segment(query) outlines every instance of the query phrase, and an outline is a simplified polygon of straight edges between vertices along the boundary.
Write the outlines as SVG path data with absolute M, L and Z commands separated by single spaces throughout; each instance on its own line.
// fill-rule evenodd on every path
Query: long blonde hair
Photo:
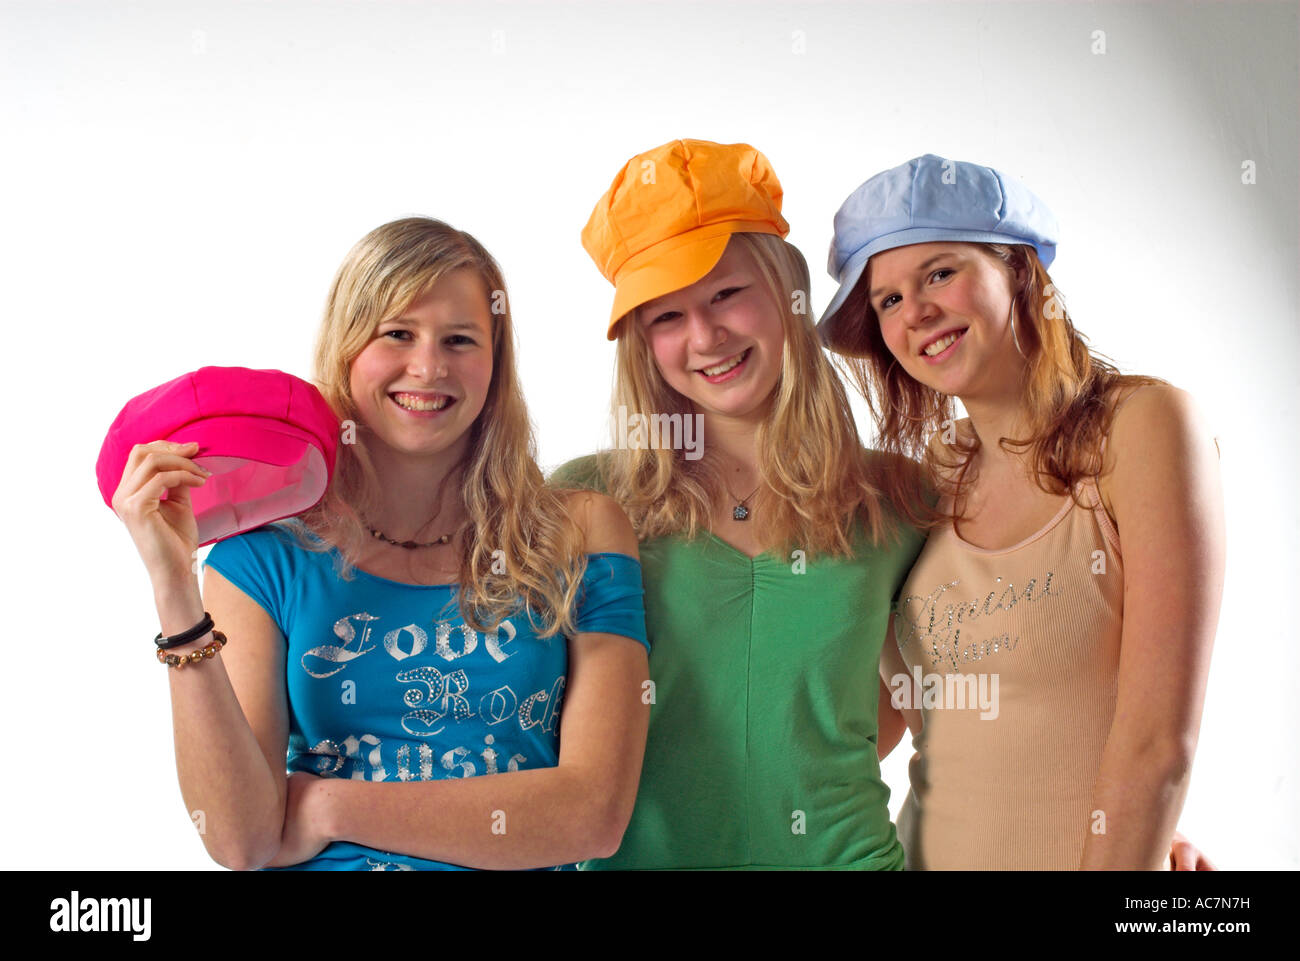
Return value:
M 853 554 L 851 520 L 861 517 L 872 543 L 879 543 L 887 529 L 878 491 L 882 466 L 862 448 L 844 387 L 821 348 L 808 313 L 809 272 L 801 252 L 775 235 L 737 232 L 730 240 L 751 256 L 781 312 L 784 335 L 781 372 L 773 393 L 769 415 L 757 428 L 760 480 L 772 493 L 755 516 L 762 542 L 771 552 L 793 547 L 840 556 Z M 693 538 L 701 528 L 708 529 L 712 503 L 724 488 L 721 473 L 706 446 L 703 458 L 691 461 L 680 451 L 664 449 L 613 450 L 598 458 L 605 489 L 623 506 L 641 539 L 679 533 Z M 692 404 L 663 380 L 634 310 L 619 321 L 613 411 L 648 416 L 694 413 Z
M 350 387 L 350 367 L 383 322 L 400 316 L 441 277 L 460 268 L 472 269 L 482 278 L 492 311 L 493 372 L 483 409 L 470 428 L 466 455 L 448 474 L 443 483 L 457 476 L 468 521 L 464 528 L 459 609 L 467 624 L 480 631 L 495 630 L 504 619 L 526 609 L 540 637 L 576 633 L 571 614 L 585 568 L 581 533 L 567 509 L 564 498 L 546 487 L 536 461 L 536 447 L 516 371 L 513 327 L 502 273 L 496 261 L 472 236 L 431 218 L 406 218 L 377 227 L 356 244 L 344 260 L 331 287 L 314 352 L 314 382 L 341 421 L 355 424 L 355 443 L 340 443 L 335 475 L 321 503 L 288 524 L 305 548 L 317 551 L 340 550 L 335 572 L 349 581 L 365 545 L 373 542 L 361 517 L 375 515 L 383 497 L 367 444 L 370 431 L 361 421 Z

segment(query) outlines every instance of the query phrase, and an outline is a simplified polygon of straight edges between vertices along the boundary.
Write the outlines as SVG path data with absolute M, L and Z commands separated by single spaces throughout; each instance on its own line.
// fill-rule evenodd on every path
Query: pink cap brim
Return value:
M 213 473 L 202 486 L 188 488 L 199 532 L 199 547 L 274 521 L 300 514 L 317 504 L 326 491 L 332 468 L 325 456 L 334 457 L 336 448 L 287 423 L 252 417 L 221 417 L 197 421 L 178 429 L 165 439 L 177 443 L 197 442 L 200 450 L 190 458 Z

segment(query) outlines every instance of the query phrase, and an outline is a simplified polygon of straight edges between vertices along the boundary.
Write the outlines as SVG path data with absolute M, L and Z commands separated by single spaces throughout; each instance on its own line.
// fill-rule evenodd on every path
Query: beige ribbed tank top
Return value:
M 1047 526 L 1020 543 L 1002 550 L 978 549 L 958 537 L 951 523 L 934 529 L 898 597 L 894 645 L 886 645 L 884 665 L 897 703 L 922 710 L 923 729 L 913 742 L 909 792 L 897 821 L 910 869 L 1078 869 L 1086 835 L 1105 822 L 1090 810 L 1093 790 L 1116 703 L 1123 602 L 1123 574 L 1118 533 L 1104 509 L 1095 480 L 1086 478 L 1077 485 L 1085 509 L 1069 496 Z

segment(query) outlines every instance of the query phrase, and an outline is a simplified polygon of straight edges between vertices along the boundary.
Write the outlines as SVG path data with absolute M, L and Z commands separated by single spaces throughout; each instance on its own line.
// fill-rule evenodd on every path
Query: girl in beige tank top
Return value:
M 918 480 L 900 475 L 889 492 L 899 508 L 932 532 L 900 594 L 881 664 L 882 680 L 914 734 L 909 793 L 897 822 L 910 867 L 991 869 L 1158 868 L 1165 859 L 1187 791 L 1222 589 L 1224 560 L 1223 512 L 1215 446 L 1186 394 L 1152 378 L 1125 376 L 1092 353 L 1075 329 L 1046 270 L 1056 249 L 1055 222 L 1037 197 L 997 171 L 926 155 L 867 181 L 839 211 L 831 261 L 843 285 L 819 326 L 831 347 L 848 355 L 847 367 L 875 413 L 881 448 L 920 460 L 939 504 Z M 882 753 L 899 725 L 881 711 Z M 970 418 L 957 425 L 954 398 L 960 398 Z
M 897 822 L 911 868 L 1077 868 L 1091 814 L 1092 790 L 1115 709 L 1123 606 L 1123 567 L 1118 536 L 1102 505 L 1095 480 L 1078 484 L 1088 510 L 1066 497 L 1057 513 L 1040 531 L 1004 550 L 987 550 L 966 543 L 949 524 L 933 531 L 896 602 L 895 644 L 886 644 L 881 670 L 897 704 L 920 710 L 923 719 L 910 769 L 911 789 Z

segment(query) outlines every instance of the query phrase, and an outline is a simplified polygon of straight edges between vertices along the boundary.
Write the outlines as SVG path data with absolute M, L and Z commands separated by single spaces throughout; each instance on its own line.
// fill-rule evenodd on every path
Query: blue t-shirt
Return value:
M 287 771 L 374 781 L 412 781 L 475 776 L 557 765 L 560 710 L 568 665 L 565 637 L 537 638 L 524 611 L 512 616 L 487 635 L 467 627 L 456 606 L 456 585 L 414 586 L 355 570 L 352 582 L 340 580 L 333 569 L 338 550 L 311 552 L 298 545 L 293 534 L 273 524 L 214 544 L 206 562 L 263 607 L 288 641 L 286 654 L 289 719 Z M 647 646 L 639 561 L 619 553 L 589 554 L 574 618 L 579 631 L 618 634 Z M 455 870 L 459 867 L 339 841 L 293 870 Z

